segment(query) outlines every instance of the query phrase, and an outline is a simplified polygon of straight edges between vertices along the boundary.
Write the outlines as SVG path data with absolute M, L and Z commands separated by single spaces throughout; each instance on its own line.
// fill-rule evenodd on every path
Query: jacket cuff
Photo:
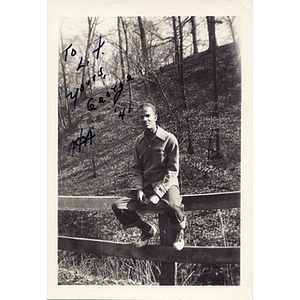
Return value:
M 132 186 L 131 189 L 132 190 L 142 190 L 143 189 L 142 186 L 134 185 L 136 186 Z

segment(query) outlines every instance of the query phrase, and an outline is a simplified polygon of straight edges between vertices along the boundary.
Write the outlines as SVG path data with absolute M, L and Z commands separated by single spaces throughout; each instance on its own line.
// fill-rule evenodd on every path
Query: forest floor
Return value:
M 58 285 L 155 285 L 159 284 L 160 268 L 160 263 L 156 262 L 112 257 L 98 257 L 92 254 L 63 251 L 58 251 Z M 185 233 L 185 244 L 189 246 L 240 246 L 240 209 L 224 209 L 220 210 L 186 212 L 188 223 Z M 59 227 L 59 236 L 65 236 L 80 237 L 113 241 L 133 243 L 140 233 L 138 229 L 131 228 L 124 231 L 112 212 L 95 211 L 81 212 L 59 211 L 58 217 Z M 207 264 L 179 263 L 177 269 L 177 285 L 240 285 L 240 264 Z M 148 214 L 143 217 L 154 224 L 158 225 L 157 215 Z M 159 244 L 159 234 L 149 242 Z

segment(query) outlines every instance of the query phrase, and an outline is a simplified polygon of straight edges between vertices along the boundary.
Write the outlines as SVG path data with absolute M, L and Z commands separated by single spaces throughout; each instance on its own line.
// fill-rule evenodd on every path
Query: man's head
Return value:
M 157 127 L 156 125 L 157 117 L 156 110 L 155 106 L 150 103 L 144 103 L 139 106 L 139 117 L 143 128 L 146 132 L 150 132 L 154 133 L 155 132 Z

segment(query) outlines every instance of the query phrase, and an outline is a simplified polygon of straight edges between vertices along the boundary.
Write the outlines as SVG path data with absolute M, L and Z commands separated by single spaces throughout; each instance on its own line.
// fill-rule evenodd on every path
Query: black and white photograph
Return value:
M 49 34 L 54 58 L 48 70 L 54 77 L 51 98 L 53 136 L 48 139 L 53 142 L 53 171 L 51 192 L 53 199 L 48 199 L 49 227 L 48 270 L 51 274 L 49 299 L 59 299 L 61 290 L 65 297 L 108 299 L 116 291 L 126 299 L 167 299 L 159 290 L 164 286 L 175 288 L 183 287 L 181 299 L 197 298 L 197 288 L 207 287 L 211 295 L 208 299 L 214 299 L 223 288 L 236 299 L 245 291 L 251 295 L 251 182 L 252 178 L 251 153 L 251 79 L 246 88 L 247 76 L 251 76 L 251 51 L 242 45 L 249 39 L 245 25 L 252 18 L 242 9 L 223 9 L 220 4 L 217 9 L 167 10 L 162 10 L 170 13 L 138 13 L 128 14 L 128 10 L 112 10 L 109 15 L 96 10 L 92 13 L 85 7 L 73 15 L 61 8 L 60 13 L 47 22 L 55 24 Z M 130 287 L 152 287 L 158 295 L 143 294 L 132 296 Z M 95 294 L 97 288 L 106 292 Z
M 293 299 L 297 297 L 299 263 L 297 242 L 299 223 L 297 139 L 299 124 L 297 37 L 298 19 L 295 1 L 262 1 L 240 0 L 38 0 L 20 1 L 5 2 L 1 20 L 3 77 L 1 122 L 4 140 L 2 148 L 1 222 L 2 245 L 1 249 L 2 293 L 5 299 L 90 300 L 206 300 Z

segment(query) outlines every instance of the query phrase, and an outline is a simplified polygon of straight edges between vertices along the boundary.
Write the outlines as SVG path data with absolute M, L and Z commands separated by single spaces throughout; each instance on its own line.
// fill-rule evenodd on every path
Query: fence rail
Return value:
M 114 242 L 100 240 L 60 236 L 58 238 L 58 250 L 65 250 L 92 253 L 98 256 L 111 256 L 146 260 L 157 261 L 161 261 L 161 272 L 160 285 L 174 285 L 176 281 L 176 262 L 189 263 L 236 264 L 240 263 L 240 247 L 209 247 L 187 246 L 181 251 L 177 251 L 172 248 L 172 231 L 168 219 L 164 216 L 163 206 L 157 205 L 149 205 L 140 212 L 153 212 L 159 214 L 159 222 L 161 237 L 161 245 L 148 245 L 142 249 L 138 249 L 133 245 L 128 243 Z M 201 210 L 236 208 L 240 207 L 240 192 L 229 192 L 225 193 L 200 194 L 196 195 L 183 195 L 183 202 L 186 211 Z M 106 210 L 111 209 L 111 204 L 119 197 L 70 197 L 60 196 L 58 199 L 58 210 Z
M 79 238 L 60 236 L 58 239 L 58 249 L 63 250 L 91 253 L 100 256 L 111 256 L 136 259 L 156 261 L 169 262 L 194 263 L 233 264 L 239 263 L 240 247 L 209 247 L 187 246 L 180 252 L 175 250 L 171 247 L 166 246 L 150 245 L 144 248 L 138 249 L 133 244 L 117 242 L 113 242 L 100 240 Z
M 228 192 L 226 193 L 213 193 L 207 194 L 187 195 L 183 195 L 183 200 L 182 201 L 185 206 L 185 211 L 200 210 L 207 210 L 219 208 L 231 208 L 240 207 L 240 192 Z M 63 210 L 106 210 L 111 210 L 111 206 L 113 202 L 119 198 L 115 196 L 95 196 L 91 197 L 71 196 L 58 196 L 58 209 Z M 149 205 L 148 208 L 144 209 L 146 211 L 152 211 L 156 212 L 161 210 L 161 205 Z

